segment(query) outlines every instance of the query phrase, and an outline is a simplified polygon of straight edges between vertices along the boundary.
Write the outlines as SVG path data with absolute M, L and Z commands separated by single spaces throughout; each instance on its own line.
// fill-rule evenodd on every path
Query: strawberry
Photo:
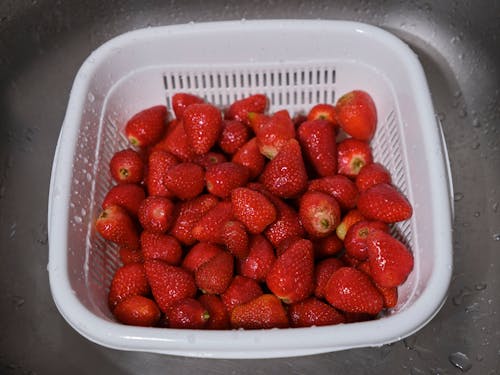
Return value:
M 200 155 L 208 152 L 217 141 L 222 128 L 222 119 L 220 110 L 212 105 L 203 103 L 194 103 L 185 108 L 182 118 L 184 127 L 188 141 L 192 148 L 195 154 Z
M 110 172 L 113 179 L 119 184 L 126 183 L 140 183 L 142 180 L 144 172 L 144 163 L 142 158 L 139 153 L 131 149 L 127 149 L 116 152 L 110 160 Z
M 346 213 L 339 224 L 336 229 L 336 233 L 339 239 L 343 241 L 345 240 L 345 237 L 348 231 L 351 226 L 358 222 L 366 219 L 361 213 L 358 209 L 352 209 Z
M 327 258 L 317 263 L 315 268 L 314 283 L 314 295 L 318 298 L 325 298 L 325 289 L 329 279 L 334 272 L 340 268 L 344 267 L 344 263 L 340 260 L 336 258 Z
M 162 312 L 166 313 L 174 302 L 185 298 L 194 297 L 197 291 L 196 285 L 192 274 L 180 267 L 171 265 L 160 260 L 145 260 L 144 265 L 145 272 L 150 285 L 152 293 L 158 306 Z
M 365 313 L 374 315 L 379 313 L 383 307 L 383 301 L 382 297 L 368 276 L 364 273 L 352 267 L 342 267 L 333 273 L 327 283 L 324 292 L 326 300 L 333 306 L 345 312 L 361 313 Z
M 370 141 L 375 133 L 377 124 L 377 113 L 375 105 L 370 95 L 364 91 L 359 90 L 355 90 L 345 94 L 339 98 L 336 104 L 336 117 L 339 125 L 345 132 L 354 138 L 364 141 Z
M 312 244 L 309 240 L 300 239 L 289 246 L 284 253 L 279 256 L 269 271 L 266 278 L 266 283 L 269 289 L 286 304 L 302 301 L 312 293 L 314 285 L 314 258 Z
M 225 223 L 222 230 L 221 237 L 221 241 L 226 247 L 229 252 L 234 256 L 239 259 L 243 259 L 247 256 L 249 251 L 248 242 L 248 234 L 245 225 L 239 221 L 235 220 L 230 220 Z
M 111 188 L 106 195 L 102 203 L 102 208 L 105 209 L 110 206 L 115 205 L 121 206 L 123 208 L 132 216 L 137 216 L 138 209 L 141 203 L 145 198 L 145 193 L 142 187 L 135 184 L 120 184 Z
M 148 196 L 141 204 L 138 211 L 138 217 L 143 229 L 158 233 L 162 233 L 166 232 L 173 222 L 174 204 L 168 198 L 156 196 Z
M 254 279 L 248 278 L 242 276 L 236 275 L 233 279 L 231 283 L 224 293 L 221 294 L 221 299 L 228 313 L 231 313 L 234 307 L 248 302 L 262 295 L 263 292 L 260 286 Z
M 212 294 L 222 294 L 228 287 L 233 277 L 234 259 L 232 255 L 224 251 L 222 251 L 213 257 L 199 266 L 194 272 L 196 284 L 203 293 Z
M 262 94 L 255 94 L 250 96 L 236 101 L 231 104 L 227 110 L 225 114 L 225 118 L 229 120 L 237 120 L 246 123 L 249 112 L 264 113 L 268 105 L 268 100 L 266 96 Z
M 387 233 L 389 232 L 389 228 L 387 224 L 379 221 L 366 221 L 362 220 L 352 225 L 347 232 L 344 242 L 346 253 L 355 258 L 361 260 L 365 260 L 368 256 L 368 249 L 367 238 L 370 233 L 376 230 L 381 230 Z
M 366 241 L 368 245 L 368 260 L 370 268 L 370 272 L 373 279 L 377 284 L 383 287 L 395 287 L 401 285 L 407 278 L 413 268 L 414 262 L 413 256 L 406 246 L 388 233 L 378 230 L 376 230 L 368 234 Z
M 254 132 L 256 135 L 260 129 L 269 121 L 270 117 L 269 115 L 261 113 L 255 112 L 249 112 L 247 116 L 247 122 L 246 122 L 249 126 Z
M 240 121 L 232 120 L 223 120 L 223 126 L 221 134 L 219 139 L 218 144 L 221 150 L 227 154 L 232 155 L 237 152 L 239 148 L 245 144 L 250 138 L 250 132 L 249 128 Z
M 373 186 L 360 194 L 358 201 L 358 209 L 362 215 L 371 220 L 377 220 L 389 223 L 393 223 L 409 219 L 412 215 L 413 210 L 411 205 L 403 194 L 399 192 L 396 188 L 391 185 L 384 183 Z
M 243 186 L 246 184 L 249 178 L 249 169 L 241 165 L 231 162 L 226 162 L 213 165 L 207 168 L 206 175 L 205 175 L 207 190 L 211 193 L 222 198 L 228 198 L 232 190 L 238 187 Z
M 209 313 L 209 318 L 204 328 L 206 329 L 221 330 L 225 330 L 230 328 L 229 316 L 227 311 L 219 296 L 213 295 L 204 294 L 204 295 L 199 296 L 198 300 Z
M 149 294 L 150 288 L 143 265 L 139 263 L 131 263 L 122 266 L 116 270 L 112 279 L 108 296 L 108 303 L 112 311 L 120 302 L 121 302 L 133 295 L 140 295 L 144 296 Z
M 283 110 L 276 112 L 270 117 L 268 121 L 261 126 L 256 133 L 259 149 L 262 154 L 269 159 L 273 159 L 287 142 L 291 139 L 295 138 L 295 130 L 294 125 L 287 110 Z
M 204 178 L 205 173 L 202 167 L 196 164 L 188 162 L 184 162 L 173 166 L 167 170 L 165 177 L 165 184 L 168 190 L 176 197 L 182 200 L 186 200 L 194 198 L 199 195 L 200 195 L 204 188 L 205 184 Z
M 385 287 L 381 286 L 374 282 L 375 286 L 382 296 L 384 303 L 384 308 L 392 308 L 396 306 L 398 301 L 398 291 L 397 287 Z M 371 272 L 370 267 L 368 261 L 364 261 L 357 266 L 357 268 L 371 277 Z
M 308 179 L 299 143 L 294 139 L 290 139 L 282 148 L 275 158 L 268 162 L 260 178 L 261 181 L 270 192 L 281 198 L 289 198 L 296 197 L 306 189 Z
M 288 237 L 282 241 L 280 242 L 278 246 L 276 246 L 275 251 L 276 256 L 279 257 L 292 245 L 303 238 L 296 236 L 291 236 L 293 237 Z
M 291 328 L 292 327 L 300 327 L 321 326 L 338 324 L 346 322 L 344 316 L 331 306 L 313 297 L 307 299 L 290 305 L 288 309 L 288 315 Z
M 178 159 L 167 151 L 157 149 L 159 150 L 154 150 L 149 154 L 147 168 L 147 172 L 145 176 L 145 182 L 149 195 L 163 196 L 169 198 L 173 198 L 173 195 L 166 186 L 166 174 L 168 169 L 179 163 Z
M 194 238 L 202 242 L 213 242 L 217 243 L 221 241 L 222 230 L 226 222 L 233 218 L 232 210 L 230 202 L 218 202 L 217 204 L 202 216 L 193 228 L 192 233 Z
M 378 163 L 372 163 L 362 168 L 359 173 L 355 180 L 356 185 L 360 191 L 364 191 L 371 187 L 380 183 L 384 183 L 391 184 L 392 180 L 391 176 L 387 169 L 382 165 Z
M 192 199 L 178 204 L 179 212 L 170 230 L 170 234 L 176 238 L 180 242 L 185 245 L 193 245 L 196 241 L 193 235 L 192 230 L 200 218 L 202 216 L 217 204 L 218 200 L 215 196 L 208 194 L 204 194 Z
M 261 174 L 264 168 L 265 164 L 265 157 L 260 153 L 257 142 L 257 138 L 254 137 L 246 143 L 239 148 L 237 152 L 233 155 L 232 162 L 238 164 L 242 165 L 248 168 L 250 173 L 250 179 L 254 179 Z
M 305 160 L 311 165 L 316 173 L 320 176 L 327 176 L 335 174 L 337 170 L 337 162 L 336 137 L 335 130 L 331 123 L 325 120 L 304 121 L 299 127 L 297 133 L 299 141 L 301 145 Z
M 211 166 L 212 165 L 227 162 L 227 159 L 225 155 L 219 152 L 217 152 L 209 151 L 208 153 L 200 155 L 198 155 L 194 158 L 193 162 L 199 165 L 205 169 L 205 170 Z
M 121 261 L 123 265 L 131 263 L 143 263 L 144 259 L 143 260 L 142 254 L 140 250 L 134 250 L 127 248 L 123 247 L 119 249 L 119 256 Z
M 168 321 L 169 328 L 199 329 L 203 329 L 207 323 L 210 317 L 210 315 L 206 308 L 197 300 L 193 298 L 184 298 L 172 303 L 166 314 Z
M 201 242 L 193 246 L 187 253 L 184 258 L 182 262 L 182 267 L 187 270 L 194 273 L 200 266 L 217 255 L 224 251 L 216 244 Z
M 173 237 L 168 235 L 155 233 L 146 230 L 141 233 L 140 239 L 142 255 L 144 259 L 158 259 L 172 265 L 177 265 L 180 263 L 182 256 L 182 249 L 178 241 Z
M 292 119 L 295 129 L 297 129 L 303 122 L 307 121 L 307 117 L 304 113 L 298 112 L 300 113 L 296 113 L 294 117 Z
M 339 253 L 344 247 L 343 241 L 339 239 L 335 232 L 326 237 L 314 240 L 313 242 L 314 252 L 315 259 L 321 259 L 326 258 Z
M 96 221 L 95 225 L 96 229 L 103 238 L 124 247 L 131 249 L 137 249 L 139 246 L 139 236 L 134 222 L 125 209 L 116 205 L 111 205 L 102 211 Z
M 165 105 L 157 105 L 141 111 L 137 113 L 128 120 L 125 126 L 125 134 L 130 143 L 134 146 L 143 148 L 152 145 L 160 140 L 166 128 L 167 118 L 168 114 Z
M 143 296 L 137 295 L 133 295 L 122 301 L 113 309 L 113 314 L 119 322 L 129 325 L 146 327 L 151 326 L 155 326 L 158 322 L 160 318 L 160 310 L 154 301 Z
M 257 298 L 244 304 L 235 307 L 231 312 L 230 319 L 232 328 L 237 329 L 254 329 L 277 328 L 286 328 L 289 326 L 287 314 L 283 306 L 278 298 L 271 294 L 264 294 Z
M 192 149 L 189 143 L 188 138 L 183 125 L 182 120 L 172 120 L 165 135 L 162 140 L 153 147 L 153 150 L 160 149 L 166 151 L 170 153 L 180 160 L 184 162 L 193 161 L 197 156 Z
M 252 234 L 257 234 L 262 233 L 267 226 L 275 221 L 276 217 L 276 208 L 266 197 L 266 196 L 257 191 L 247 188 L 235 188 L 231 194 L 231 199 L 232 209 L 234 217 L 242 222 Z
M 357 268 L 363 261 L 360 260 L 351 256 L 345 252 L 338 258 L 347 266 Z
M 355 178 L 363 167 L 372 163 L 373 161 L 373 155 L 369 144 L 363 141 L 351 138 L 347 138 L 340 142 L 337 147 L 338 159 L 337 165 L 338 173 L 346 176 L 350 178 Z
M 267 274 L 269 271 L 276 258 L 271 244 L 263 235 L 254 235 L 250 237 L 249 244 L 249 253 L 244 259 L 240 259 L 238 263 L 238 270 L 241 275 L 255 280 L 261 282 L 265 281 Z
M 307 121 L 321 120 L 325 120 L 329 122 L 332 126 L 336 127 L 338 126 L 336 118 L 336 110 L 333 105 L 324 103 L 320 103 L 312 107 L 307 116 Z
M 304 193 L 300 200 L 299 215 L 304 228 L 309 235 L 314 238 L 322 238 L 327 236 L 334 232 L 340 221 L 341 216 L 340 207 L 335 199 L 331 196 L 321 192 L 309 191 Z
M 319 191 L 333 196 L 337 201 L 343 211 L 349 210 L 355 207 L 359 194 L 355 183 L 348 178 L 342 175 L 333 175 L 309 181 L 308 191 Z
M 171 100 L 172 104 L 172 108 L 177 119 L 181 119 L 183 115 L 185 108 L 192 104 L 199 104 L 204 103 L 203 99 L 197 96 L 191 94 L 185 93 L 177 93 L 172 96 Z

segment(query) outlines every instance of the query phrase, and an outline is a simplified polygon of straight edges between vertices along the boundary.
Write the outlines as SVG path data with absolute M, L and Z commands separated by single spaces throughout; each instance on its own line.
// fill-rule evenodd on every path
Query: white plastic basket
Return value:
M 422 68 L 413 52 L 401 40 L 378 28 L 354 22 L 324 21 L 273 20 L 207 23 L 152 28 L 130 32 L 108 42 L 92 53 L 80 69 L 74 83 L 54 159 L 49 198 L 49 272 L 51 289 L 56 305 L 66 320 L 82 335 L 95 342 L 112 348 L 183 355 L 234 358 L 256 358 L 304 355 L 393 342 L 417 331 L 435 315 L 444 301 L 450 280 L 452 261 L 452 189 L 445 146 L 434 113 L 429 91 Z M 408 196 L 414 207 L 413 218 L 396 228 L 415 256 L 415 269 L 400 290 L 399 304 L 390 314 L 374 321 L 323 327 L 245 331 L 213 331 L 131 327 L 116 323 L 107 306 L 107 289 L 114 271 L 120 264 L 115 247 L 103 241 L 94 231 L 94 222 L 106 191 L 112 184 L 108 171 L 108 162 L 114 152 L 127 146 L 122 130 L 125 122 L 135 112 L 159 103 L 170 105 L 170 97 L 177 92 L 195 93 L 219 106 L 253 93 L 266 93 L 271 100 L 271 110 L 286 108 L 292 112 L 309 110 L 317 102 L 334 102 L 338 96 L 353 89 L 363 89 L 371 94 L 376 104 L 379 117 L 378 129 L 372 144 L 375 158 L 389 169 L 397 186 Z

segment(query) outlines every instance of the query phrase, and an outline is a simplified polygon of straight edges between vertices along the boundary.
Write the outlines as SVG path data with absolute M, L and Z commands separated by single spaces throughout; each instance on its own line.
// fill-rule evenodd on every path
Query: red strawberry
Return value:
M 229 316 L 227 311 L 219 296 L 213 295 L 204 294 L 199 297 L 198 300 L 209 313 L 209 318 L 204 328 L 206 329 L 221 330 L 225 330 L 230 328 Z
M 136 295 L 140 295 L 144 296 L 150 293 L 150 289 L 143 265 L 139 263 L 129 263 L 117 269 L 112 279 L 108 296 L 108 302 L 112 311 L 117 305 L 117 304 L 131 296 Z
M 314 295 L 318 298 L 325 298 L 325 289 L 329 279 L 334 272 L 343 267 L 344 267 L 344 263 L 340 260 L 336 258 L 327 258 L 317 263 L 315 268 L 314 287 Z
M 396 306 L 398 301 L 398 291 L 397 287 L 383 287 L 374 282 L 375 286 L 382 296 L 384 303 L 384 308 L 391 308 Z M 370 262 L 366 261 L 359 264 L 357 268 L 371 277 L 371 272 L 369 264 Z
M 230 120 L 232 119 L 240 121 L 245 123 L 248 121 L 247 118 L 249 112 L 253 112 L 262 113 L 266 110 L 268 104 L 268 100 L 266 96 L 262 94 L 255 94 L 248 97 L 233 102 L 227 110 L 225 114 L 225 118 Z
M 205 184 L 204 178 L 205 173 L 202 167 L 193 163 L 185 162 L 173 166 L 166 171 L 165 181 L 165 185 L 172 194 L 178 198 L 184 200 L 195 198 L 196 196 L 200 195 L 204 188 Z
M 304 228 L 308 234 L 314 238 L 323 238 L 333 233 L 340 222 L 341 215 L 340 208 L 336 200 L 331 196 L 321 192 L 310 191 L 305 193 L 300 200 L 299 215 Z
M 315 259 L 319 259 L 326 258 L 339 253 L 344 247 L 343 243 L 334 232 L 332 234 L 326 237 L 318 239 L 313 241 Z
M 174 302 L 172 304 L 166 313 L 168 324 L 170 328 L 199 329 L 203 329 L 207 323 L 210 317 L 209 313 L 205 307 L 197 300 L 193 298 L 185 298 Z
M 110 160 L 110 172 L 113 179 L 118 183 L 140 183 L 142 180 L 144 172 L 144 163 L 142 157 L 135 151 L 131 149 L 127 149 L 116 152 Z
M 152 145 L 160 140 L 165 130 L 168 115 L 166 107 L 163 105 L 159 105 L 140 111 L 130 118 L 126 124 L 125 129 L 125 133 L 130 143 L 134 146 L 143 148 Z
M 244 304 L 235 307 L 232 311 L 230 316 L 231 326 L 235 329 L 243 328 L 248 329 L 283 328 L 287 328 L 289 324 L 287 315 L 285 310 L 279 299 L 275 296 L 271 294 L 265 294 L 257 298 Z
M 295 130 L 294 125 L 287 110 L 280 110 L 282 111 L 275 112 L 266 123 L 261 126 L 256 133 L 258 146 L 261 153 L 269 159 L 273 159 L 283 147 L 290 139 L 295 138 Z
M 366 219 L 360 212 L 360 211 L 356 209 L 352 209 L 346 213 L 342 219 L 341 223 L 336 227 L 336 233 L 339 239 L 343 241 L 345 240 L 345 237 L 348 231 L 351 226 L 358 222 Z
M 267 226 L 275 221 L 276 217 L 276 208 L 266 197 L 266 196 L 257 191 L 247 188 L 237 188 L 232 191 L 231 196 L 232 209 L 234 217 L 242 222 L 248 229 L 250 233 L 255 234 L 262 233 Z
M 325 120 L 329 122 L 333 126 L 337 127 L 336 110 L 334 106 L 330 104 L 322 103 L 316 105 L 312 107 L 307 116 L 307 121 L 320 120 Z
M 200 155 L 198 155 L 194 158 L 193 162 L 199 165 L 205 169 L 205 170 L 211 166 L 212 165 L 227 162 L 227 159 L 225 155 L 221 153 L 217 152 L 209 151 L 208 153 Z
M 305 121 L 300 125 L 297 132 L 298 138 L 305 158 L 313 168 L 316 173 L 320 176 L 328 176 L 337 173 L 337 162 L 336 137 L 335 130 L 331 123 L 325 120 Z
M 291 327 L 300 327 L 321 326 L 338 324 L 346 322 L 344 316 L 331 306 L 313 297 L 307 299 L 290 305 L 288 309 L 288 314 Z
M 395 287 L 401 285 L 407 278 L 413 268 L 414 262 L 412 254 L 405 245 L 389 234 L 379 230 L 368 233 L 367 239 L 368 247 L 368 259 L 370 268 L 370 272 L 373 279 L 377 284 L 383 287 Z
M 255 235 L 250 237 L 249 246 L 249 252 L 247 257 L 239 260 L 238 266 L 239 272 L 241 275 L 255 280 L 261 282 L 265 281 L 267 274 L 269 271 L 276 258 L 271 244 L 263 235 Z
M 378 163 L 374 163 L 367 165 L 361 169 L 355 181 L 356 185 L 360 191 L 364 191 L 371 187 L 380 183 L 384 183 L 391 184 L 392 180 L 391 176 L 387 169 L 382 165 Z
M 222 230 L 221 237 L 221 241 L 226 247 L 229 252 L 234 256 L 239 259 L 243 259 L 247 256 L 249 251 L 248 242 L 248 234 L 245 225 L 239 221 L 235 220 L 230 220 L 225 223 Z
M 364 91 L 359 90 L 355 90 L 345 94 L 339 98 L 336 104 L 336 110 L 337 120 L 341 128 L 348 134 L 354 138 L 364 141 L 370 141 L 376 131 L 377 121 L 377 113 L 375 105 L 370 95 Z
M 143 189 L 139 186 L 135 184 L 120 184 L 111 188 L 106 195 L 102 203 L 102 208 L 105 209 L 112 205 L 118 205 L 127 210 L 128 213 L 136 217 L 141 202 L 145 199 L 145 193 Z
M 139 238 L 137 229 L 132 219 L 124 208 L 116 205 L 111 205 L 102 211 L 96 221 L 95 225 L 96 229 L 104 239 L 115 243 L 123 247 L 126 247 L 132 249 L 137 249 L 139 246 Z
M 192 230 L 193 237 L 202 242 L 215 242 L 217 243 L 221 241 L 222 230 L 225 223 L 233 218 L 232 210 L 230 202 L 219 202 L 201 217 Z
M 193 246 L 187 253 L 184 258 L 182 262 L 182 267 L 189 271 L 194 273 L 200 266 L 219 254 L 224 251 L 217 245 L 213 244 L 204 242 L 200 242 Z
M 255 280 L 248 278 L 242 276 L 236 275 L 233 279 L 231 283 L 224 293 L 221 294 L 221 299 L 228 313 L 231 313 L 234 307 L 248 302 L 262 295 L 263 292 L 259 284 Z
M 262 113 L 254 112 L 249 112 L 247 116 L 247 122 L 250 128 L 253 130 L 255 134 L 269 121 L 270 117 L 271 116 Z
M 145 260 L 144 267 L 151 289 L 153 295 L 161 311 L 166 313 L 174 302 L 185 298 L 194 297 L 197 290 L 193 275 L 186 270 L 180 267 L 170 265 L 160 260 Z
M 368 276 L 362 272 L 354 268 L 348 267 L 342 267 L 333 273 L 326 286 L 324 292 L 326 300 L 332 305 L 338 309 L 347 312 L 359 313 L 378 314 L 383 309 L 383 301 L 382 297 Z
M 337 201 L 343 211 L 346 211 L 355 207 L 359 194 L 355 183 L 348 178 L 342 175 L 333 175 L 331 176 L 327 176 L 319 179 L 311 180 L 309 183 L 308 190 L 313 191 L 319 191 L 333 196 Z
M 350 178 L 355 178 L 363 167 L 372 163 L 373 161 L 373 157 L 370 145 L 366 142 L 351 138 L 347 138 L 340 142 L 337 147 L 338 159 L 337 165 L 338 173 L 346 176 Z
M 238 187 L 243 186 L 246 184 L 249 178 L 249 169 L 241 165 L 231 162 L 226 162 L 213 165 L 208 168 L 205 175 L 207 190 L 218 197 L 225 198 L 230 196 L 232 190 Z
M 155 233 L 146 230 L 141 233 L 140 239 L 141 245 L 141 249 L 144 259 L 158 259 L 172 265 L 177 265 L 180 263 L 182 256 L 182 249 L 178 241 L 173 237 L 168 235 Z
M 186 133 L 183 125 L 182 120 L 172 120 L 167 131 L 163 139 L 152 148 L 155 149 L 161 149 L 170 153 L 176 157 L 180 160 L 185 162 L 192 161 L 196 158 L 196 155 L 189 144 L 188 137 Z
M 234 259 L 232 255 L 224 251 L 223 251 L 210 259 L 198 267 L 195 271 L 195 279 L 197 287 L 203 292 L 209 294 L 222 294 L 228 287 L 233 277 L 233 267 Z
M 291 198 L 297 196 L 306 189 L 308 179 L 299 143 L 294 139 L 290 139 L 283 147 L 273 160 L 267 163 L 261 177 L 261 181 L 270 192 L 282 198 Z
M 293 303 L 304 299 L 312 293 L 314 285 L 314 258 L 312 244 L 309 240 L 300 239 L 288 247 L 284 253 L 279 256 L 267 274 L 266 281 L 268 288 L 279 298 L 286 303 Z
M 138 295 L 133 295 L 122 301 L 117 305 L 113 311 L 113 314 L 119 322 L 129 325 L 146 327 L 151 326 L 155 326 L 158 322 L 160 318 L 160 310 L 154 301 L 148 298 Z
M 142 254 L 140 250 L 134 250 L 126 248 L 120 248 L 119 251 L 119 256 L 121 261 L 125 266 L 125 264 L 134 263 L 143 263 L 144 261 Z
M 192 148 L 195 154 L 201 155 L 208 152 L 217 141 L 222 128 L 222 117 L 219 109 L 209 104 L 202 103 L 200 104 L 192 104 L 185 108 L 183 115 L 183 124 L 187 137 L 188 141 Z
M 413 210 L 411 205 L 403 194 L 402 194 L 394 187 L 385 183 L 381 183 L 373 186 L 360 194 L 358 201 L 358 208 L 362 215 L 371 220 L 377 220 L 389 223 L 393 223 L 409 219 L 412 215 Z
M 156 196 L 148 196 L 141 204 L 138 211 L 138 217 L 143 229 L 158 233 L 162 233 L 166 232 L 173 222 L 174 204 L 168 198 Z
M 275 249 L 276 256 L 279 257 L 292 245 L 296 242 L 302 239 L 303 238 L 296 236 L 292 236 L 294 237 L 288 237 L 279 243 L 279 244 Z
M 154 150 L 149 154 L 147 168 L 147 172 L 145 176 L 145 182 L 149 195 L 163 196 L 169 198 L 173 198 L 173 195 L 166 186 L 166 178 L 167 170 L 173 166 L 179 163 L 178 159 L 167 151 L 162 150 Z
M 357 268 L 363 261 L 360 260 L 351 256 L 345 252 L 338 258 L 347 266 Z
M 265 158 L 260 152 L 257 143 L 257 138 L 254 137 L 244 144 L 239 149 L 234 155 L 231 162 L 242 165 L 248 168 L 250 173 L 250 179 L 254 179 L 261 174 L 264 168 L 265 164 Z
M 276 208 L 277 212 L 276 220 L 265 229 L 264 234 L 269 241 L 276 247 L 283 241 L 288 238 L 295 237 L 302 237 L 305 233 L 303 226 L 300 220 L 299 215 L 292 207 L 280 199 L 270 195 L 265 195 L 269 198 Z
M 249 128 L 240 121 L 232 120 L 224 120 L 223 123 L 223 128 L 219 139 L 218 144 L 222 151 L 226 153 L 231 155 L 237 152 L 250 138 L 250 132 Z
M 387 233 L 389 232 L 389 228 L 387 224 L 379 221 L 366 221 L 362 220 L 352 225 L 347 232 L 344 241 L 346 252 L 350 256 L 360 260 L 365 260 L 368 256 L 368 249 L 367 238 L 370 233 L 377 230 L 381 230 Z
M 197 96 L 191 94 L 185 93 L 177 93 L 172 96 L 171 100 L 172 104 L 172 108 L 174 112 L 177 119 L 181 119 L 183 115 L 185 108 L 192 104 L 197 104 L 204 103 L 203 99 Z

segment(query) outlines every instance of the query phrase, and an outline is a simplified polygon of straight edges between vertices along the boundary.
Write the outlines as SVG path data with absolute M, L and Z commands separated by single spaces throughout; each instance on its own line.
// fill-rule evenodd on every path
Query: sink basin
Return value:
M 480 374 L 494 374 L 500 366 L 499 288 L 500 260 L 500 87 L 500 3 L 492 0 L 475 5 L 469 2 L 447 1 L 437 4 L 421 1 L 339 1 L 332 5 L 327 1 L 254 1 L 251 8 L 234 2 L 214 1 L 209 6 L 193 1 L 160 1 L 123 1 L 0 1 L 0 108 L 3 116 L 0 127 L 0 235 L 3 251 L 0 267 L 2 294 L 0 306 L 2 336 L 0 362 L 1 373 L 93 373 L 97 371 L 112 374 L 154 374 L 167 368 L 176 373 L 280 373 L 289 371 L 319 373 L 452 374 L 460 370 Z M 418 333 L 391 345 L 281 360 L 211 360 L 117 351 L 91 343 L 74 331 L 59 314 L 50 295 L 47 271 L 47 199 L 52 159 L 74 77 L 85 58 L 102 43 L 126 31 L 149 26 L 243 18 L 248 19 L 277 18 L 342 19 L 374 24 L 398 36 L 416 52 L 425 70 L 437 116 L 441 122 L 448 148 L 455 193 L 454 268 L 448 300 L 434 319 Z

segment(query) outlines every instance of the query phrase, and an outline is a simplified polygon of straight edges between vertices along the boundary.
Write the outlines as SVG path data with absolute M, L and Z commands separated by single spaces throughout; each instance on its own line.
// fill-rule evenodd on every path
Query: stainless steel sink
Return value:
M 14 0 L 0 2 L 0 234 L 2 254 L 0 265 L 0 373 L 14 374 L 103 373 L 113 374 L 200 373 L 247 373 L 434 374 L 454 374 L 467 371 L 472 374 L 500 374 L 500 366 L 500 188 L 500 1 L 445 1 L 438 4 L 422 1 L 255 1 L 248 3 L 217 1 L 206 2 L 196 1 L 75 1 Z M 86 340 L 71 328 L 58 313 L 50 294 L 47 271 L 47 199 L 52 158 L 74 76 L 85 58 L 103 42 L 125 31 L 148 26 L 244 18 L 311 18 L 355 20 L 380 26 L 405 40 L 419 56 L 428 78 L 437 114 L 443 126 L 451 163 L 455 193 L 454 274 L 446 304 L 427 326 L 413 336 L 391 345 L 305 357 L 258 361 L 196 359 L 117 351 L 101 347 Z

